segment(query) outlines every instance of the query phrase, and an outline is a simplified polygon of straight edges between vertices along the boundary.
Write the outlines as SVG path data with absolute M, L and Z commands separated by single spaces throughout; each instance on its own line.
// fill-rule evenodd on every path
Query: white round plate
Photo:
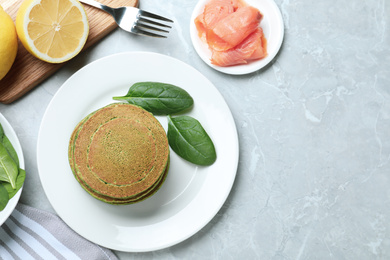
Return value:
M 245 2 L 250 5 L 257 8 L 263 15 L 263 18 L 260 24 L 267 40 L 267 48 L 268 56 L 260 60 L 254 61 L 247 64 L 225 67 L 217 66 L 211 63 L 210 59 L 211 57 L 211 52 L 208 48 L 207 44 L 200 40 L 194 21 L 197 16 L 203 12 L 204 6 L 211 0 L 199 0 L 193 11 L 190 23 L 190 34 L 193 45 L 200 58 L 208 65 L 216 70 L 227 74 L 238 75 L 248 74 L 256 71 L 266 66 L 270 62 L 271 62 L 278 52 L 282 44 L 284 36 L 284 26 L 281 13 L 276 3 L 272 0 L 246 0 Z
M 66 81 L 53 98 L 44 115 L 38 136 L 37 159 L 40 178 L 46 194 L 56 212 L 72 229 L 90 241 L 111 249 L 129 252 L 140 252 L 157 250 L 174 245 L 190 237 L 206 225 L 215 215 L 223 205 L 231 189 L 236 175 L 238 160 L 238 139 L 235 124 L 231 113 L 222 96 L 209 80 L 196 70 L 183 62 L 160 54 L 145 52 L 132 52 L 118 54 L 101 59 L 82 68 Z M 130 205 L 111 205 L 97 200 L 84 191 L 74 177 L 68 163 L 68 144 L 72 131 L 80 120 L 89 113 L 114 101 L 111 97 L 125 95 L 132 84 L 142 81 L 153 81 L 173 84 L 186 90 L 194 98 L 194 107 L 185 114 L 198 119 L 213 140 L 217 154 L 217 160 L 213 165 L 205 167 L 196 166 L 180 158 L 172 150 L 168 177 L 159 191 L 152 197 L 139 203 Z M 167 121 L 165 116 L 157 116 L 163 127 L 167 130 Z
M 25 168 L 24 163 L 24 159 L 22 149 L 17 136 L 15 132 L 10 124 L 4 116 L 0 113 L 0 122 L 3 128 L 5 134 L 8 138 L 12 144 L 18 156 L 20 167 L 20 168 L 24 169 Z M 0 226 L 2 225 L 11 214 L 16 206 L 18 202 L 22 192 L 23 187 L 20 188 L 20 189 L 8 203 L 5 208 L 1 211 L 0 212 Z

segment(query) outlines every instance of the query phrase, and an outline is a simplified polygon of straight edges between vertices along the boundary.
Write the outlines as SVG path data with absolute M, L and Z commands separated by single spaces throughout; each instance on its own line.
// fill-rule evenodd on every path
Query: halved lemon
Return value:
M 84 9 L 80 2 L 76 0 L 25 0 L 21 5 L 18 11 L 16 19 L 16 27 L 19 38 L 26 49 L 34 56 L 44 61 L 52 63 L 62 63 L 76 56 L 82 49 L 88 37 L 89 30 L 89 26 L 86 14 Z

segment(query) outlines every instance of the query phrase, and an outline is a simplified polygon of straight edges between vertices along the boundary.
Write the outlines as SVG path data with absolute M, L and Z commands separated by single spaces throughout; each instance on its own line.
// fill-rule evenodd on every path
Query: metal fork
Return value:
M 173 23 L 173 21 L 167 18 L 148 12 L 139 9 L 134 7 L 123 7 L 115 8 L 109 7 L 93 0 L 79 0 L 81 2 L 100 9 L 108 13 L 113 16 L 118 26 L 126 31 L 136 34 L 140 35 L 163 38 L 166 38 L 167 36 L 160 34 L 155 33 L 149 31 L 154 31 L 164 33 L 169 33 L 167 29 L 171 28 L 171 26 L 153 20 L 162 21 L 170 23 Z M 149 18 L 155 19 L 151 20 Z

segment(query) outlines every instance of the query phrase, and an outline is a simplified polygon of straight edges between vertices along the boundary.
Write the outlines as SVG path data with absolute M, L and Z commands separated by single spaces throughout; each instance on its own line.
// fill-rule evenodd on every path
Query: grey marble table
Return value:
M 54 211 L 41 186 L 37 168 L 36 155 L 38 130 L 47 105 L 65 80 L 79 69 L 93 61 L 111 54 L 129 51 L 150 51 L 169 55 L 190 64 L 202 73 L 218 88 L 232 111 L 238 130 L 240 145 L 240 156 L 237 176 L 230 195 L 222 208 L 209 224 L 188 240 L 166 249 L 147 253 L 116 253 L 120 259 L 390 259 L 390 26 L 390 2 L 386 0 L 317 1 L 305 0 L 277 0 L 285 25 L 285 39 L 279 54 L 270 66 L 246 76 L 229 76 L 211 69 L 199 58 L 192 46 L 189 33 L 190 15 L 197 1 L 172 1 L 141 0 L 141 7 L 149 11 L 163 13 L 175 20 L 174 29 L 166 40 L 134 36 L 118 29 L 104 38 L 101 42 L 71 61 L 59 71 L 21 99 L 9 105 L 0 104 L 0 111 L 11 123 L 20 139 L 26 161 L 27 177 L 20 202 L 40 209 Z

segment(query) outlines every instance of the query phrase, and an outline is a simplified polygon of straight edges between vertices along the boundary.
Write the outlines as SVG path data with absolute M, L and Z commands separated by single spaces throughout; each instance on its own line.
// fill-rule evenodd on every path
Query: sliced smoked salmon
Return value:
M 195 24 L 197 28 L 199 37 L 206 43 L 206 30 L 213 27 L 222 19 L 232 13 L 237 9 L 238 5 L 237 1 L 233 2 L 234 1 L 218 0 L 212 0 L 205 5 L 204 10 L 195 20 Z
M 203 20 L 206 28 L 214 28 L 215 25 L 222 19 L 231 14 L 235 11 L 235 7 L 231 1 L 221 0 L 213 0 L 206 4 L 205 6 L 203 14 Z
M 251 34 L 238 45 L 235 47 L 226 51 L 215 51 L 212 53 L 211 62 L 212 64 L 220 66 L 228 66 L 241 64 L 245 64 L 252 60 L 260 59 L 266 56 L 264 49 L 263 32 L 261 28 L 257 28 L 255 32 Z
M 218 51 L 224 51 L 232 48 L 236 46 L 244 40 L 248 36 L 257 29 L 262 18 L 261 13 L 255 8 L 250 6 L 246 6 L 238 9 L 237 11 L 223 18 L 211 29 L 207 31 L 207 41 L 210 47 Z
M 195 18 L 194 22 L 197 29 L 199 38 L 207 44 L 212 53 L 211 62 L 216 65 L 221 66 L 229 66 L 248 63 L 253 60 L 257 60 L 263 58 L 267 55 L 266 46 L 266 40 L 260 25 L 263 16 L 258 9 L 248 5 L 242 0 L 211 0 L 206 4 L 202 13 Z
M 203 18 L 203 13 L 202 13 L 195 18 L 194 22 L 197 29 L 198 35 L 199 38 L 205 43 L 207 43 L 206 38 L 206 29 Z

